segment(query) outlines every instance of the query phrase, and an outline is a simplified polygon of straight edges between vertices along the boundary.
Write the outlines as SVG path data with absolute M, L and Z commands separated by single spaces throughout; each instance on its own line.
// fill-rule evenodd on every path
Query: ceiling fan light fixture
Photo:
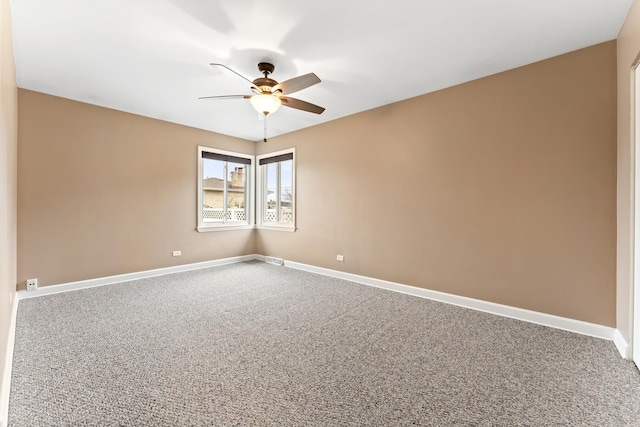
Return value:
M 277 96 L 269 94 L 261 94 L 259 95 L 255 95 L 250 98 L 250 102 L 254 109 L 260 113 L 266 115 L 271 114 L 278 110 L 281 104 L 281 100 Z

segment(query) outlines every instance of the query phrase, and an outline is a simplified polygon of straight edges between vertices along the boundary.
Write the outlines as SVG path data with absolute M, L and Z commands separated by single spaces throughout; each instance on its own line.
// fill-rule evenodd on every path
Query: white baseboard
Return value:
M 3 376 L 0 385 L 0 427 L 8 426 L 9 397 L 11 385 L 11 379 L 13 356 L 15 337 L 18 300 L 18 298 L 14 293 L 11 305 L 11 314 L 9 328 L 9 332 L 6 347 L 6 353 L 4 363 Z
M 314 266 L 285 260 L 284 265 L 288 267 L 298 269 L 342 279 L 362 284 L 415 296 L 485 312 L 567 331 L 613 341 L 616 330 L 614 328 L 582 321 L 510 306 L 485 301 L 446 293 L 363 276 Z
M 631 355 L 629 350 L 629 346 L 627 342 L 618 329 L 616 329 L 614 335 L 613 341 L 621 356 L 626 359 L 631 359 Z
M 624 357 L 628 357 L 628 346 L 626 342 L 616 329 L 606 326 L 510 306 L 485 301 L 373 278 L 286 260 L 284 266 L 338 278 L 362 284 L 433 300 L 537 324 L 604 339 L 614 341 L 618 349 Z M 43 287 L 34 291 L 19 291 L 16 299 L 22 299 L 123 282 L 174 273 L 254 260 L 265 261 L 266 256 L 257 254 L 247 255 L 144 271 L 53 285 Z
M 208 261 L 149 270 L 131 273 L 84 280 L 54 285 L 47 286 L 31 291 L 20 291 L 17 293 L 18 299 L 23 299 L 88 288 L 118 283 L 157 276 L 174 273 L 194 270 L 247 261 L 256 260 L 264 261 L 264 256 L 252 254 L 247 255 Z

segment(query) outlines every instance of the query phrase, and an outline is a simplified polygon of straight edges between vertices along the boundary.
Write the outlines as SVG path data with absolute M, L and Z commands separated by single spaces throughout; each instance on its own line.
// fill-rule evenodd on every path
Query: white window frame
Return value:
M 256 156 L 256 188 L 258 189 L 256 193 L 256 227 L 260 229 L 265 229 L 292 232 L 296 231 L 296 213 L 297 209 L 296 202 L 296 160 L 295 147 L 283 150 L 264 154 Z M 267 183 L 266 174 L 266 165 L 262 166 L 260 164 L 261 159 L 269 158 L 279 156 L 286 154 L 293 154 L 292 165 L 292 222 L 264 222 L 264 207 L 266 204 L 266 187 Z M 279 161 L 278 164 L 278 198 L 280 194 L 280 184 Z
M 197 154 L 198 158 L 197 183 L 197 231 L 201 232 L 234 230 L 251 229 L 255 228 L 255 202 L 255 156 L 242 153 L 233 152 L 202 146 L 198 146 Z M 203 222 L 203 173 L 204 169 L 202 153 L 206 152 L 248 159 L 251 163 L 247 167 L 247 175 L 245 178 L 245 221 L 215 223 Z M 226 206 L 226 188 L 227 172 L 225 169 L 224 176 L 225 185 L 224 190 L 225 196 L 223 206 Z

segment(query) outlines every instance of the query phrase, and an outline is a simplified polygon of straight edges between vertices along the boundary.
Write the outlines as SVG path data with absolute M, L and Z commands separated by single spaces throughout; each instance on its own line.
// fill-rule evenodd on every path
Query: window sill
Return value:
M 294 226 L 289 226 L 269 225 L 256 225 L 257 230 L 258 229 L 265 230 L 269 230 L 285 232 L 295 232 L 297 228 Z
M 199 232 L 214 232 L 222 231 L 245 230 L 250 230 L 256 227 L 253 225 L 249 225 L 243 224 L 245 225 L 210 225 L 200 226 L 195 229 Z

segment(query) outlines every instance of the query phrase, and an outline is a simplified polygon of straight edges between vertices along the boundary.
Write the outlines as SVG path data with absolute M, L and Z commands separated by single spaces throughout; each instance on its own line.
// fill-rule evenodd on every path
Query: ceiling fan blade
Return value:
M 303 75 L 282 82 L 278 84 L 273 87 L 272 92 L 280 90 L 282 94 L 290 94 L 306 88 L 321 82 L 321 80 L 313 73 Z
M 253 83 L 253 81 L 252 81 L 235 71 L 223 64 L 215 63 L 210 63 L 211 66 L 218 67 L 222 67 L 228 71 L 238 76 L 243 79 L 249 83 L 251 88 L 257 88 Z
M 313 113 L 320 114 L 325 111 L 325 108 L 319 106 L 311 103 L 294 98 L 284 96 L 280 96 L 281 101 L 283 106 L 285 106 L 296 109 Z
M 210 96 L 200 97 L 197 99 L 247 99 L 251 98 L 251 95 L 223 95 L 221 96 Z

